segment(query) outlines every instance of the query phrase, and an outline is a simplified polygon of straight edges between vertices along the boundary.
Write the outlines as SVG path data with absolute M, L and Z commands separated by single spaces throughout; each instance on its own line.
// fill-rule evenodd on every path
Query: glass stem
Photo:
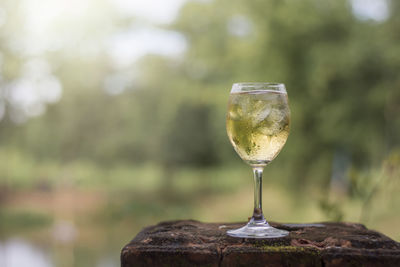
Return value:
M 253 215 L 251 219 L 250 223 L 257 224 L 265 224 L 266 222 L 262 209 L 262 181 L 263 167 L 253 167 L 254 181 L 254 208 Z

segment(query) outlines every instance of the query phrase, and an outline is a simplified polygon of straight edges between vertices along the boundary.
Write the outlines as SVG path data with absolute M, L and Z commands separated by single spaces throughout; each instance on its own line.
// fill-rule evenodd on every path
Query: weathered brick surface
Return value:
M 400 266 L 400 244 L 380 233 L 369 229 L 360 224 L 350 223 L 285 224 L 271 223 L 273 226 L 290 231 L 289 237 L 274 239 L 246 239 L 229 237 L 225 233 L 227 229 L 237 228 L 243 224 L 204 223 L 189 220 L 185 221 L 162 222 L 157 225 L 145 228 L 127 245 L 121 250 L 121 267 L 146 266 L 247 266 L 255 267 L 260 266 L 394 266 Z

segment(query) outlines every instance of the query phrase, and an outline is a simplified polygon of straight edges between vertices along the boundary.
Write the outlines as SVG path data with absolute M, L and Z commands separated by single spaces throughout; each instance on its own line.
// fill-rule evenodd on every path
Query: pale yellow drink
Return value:
M 231 93 L 228 106 L 227 123 L 227 132 L 230 140 L 234 148 L 241 158 L 247 163 L 253 166 L 264 166 L 274 159 L 283 147 L 289 135 L 290 113 L 288 106 L 288 99 L 286 93 L 269 90 L 255 90 L 255 91 Z

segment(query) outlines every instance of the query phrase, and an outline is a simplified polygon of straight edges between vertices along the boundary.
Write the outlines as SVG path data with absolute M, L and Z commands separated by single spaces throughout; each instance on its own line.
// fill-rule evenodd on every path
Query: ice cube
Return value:
M 230 119 L 235 120 L 242 120 L 245 114 L 245 111 L 242 109 L 246 108 L 239 102 L 238 103 L 232 102 L 234 103 L 230 106 L 228 115 Z
M 260 108 L 255 112 L 255 116 L 253 117 L 252 122 L 253 126 L 255 126 L 265 120 L 270 114 L 272 110 L 270 105 L 266 105 L 264 104 L 262 108 Z
M 250 112 L 252 108 L 252 103 L 250 98 L 246 97 L 245 98 L 241 98 L 239 102 L 238 100 L 238 109 L 240 109 L 242 114 L 241 115 L 241 116 L 245 116 L 246 114 L 250 113 Z
M 282 121 L 286 119 L 286 114 L 285 110 L 281 110 L 276 108 L 272 108 L 269 114 L 264 120 L 259 128 L 260 132 L 265 135 L 275 135 L 281 132 L 283 128 L 285 123 Z
M 286 111 L 275 108 L 270 112 L 270 114 L 268 118 L 271 122 L 278 123 L 282 121 L 285 117 L 285 112 Z

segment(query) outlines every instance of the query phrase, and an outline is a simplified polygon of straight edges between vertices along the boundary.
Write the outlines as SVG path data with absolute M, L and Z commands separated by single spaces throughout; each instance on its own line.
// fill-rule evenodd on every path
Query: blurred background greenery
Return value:
M 232 83 L 244 81 L 273 81 L 286 83 L 292 114 L 291 136 L 279 156 L 265 169 L 264 196 L 264 212 L 269 220 L 289 222 L 342 221 L 360 222 L 399 241 L 400 201 L 400 2 L 385 0 L 305 0 L 301 1 L 191 0 L 148 1 L 110 0 L 22 0 L 1 0 L 0 5 L 0 266 L 119 266 L 119 250 L 144 226 L 171 219 L 193 219 L 216 222 L 244 221 L 252 211 L 252 180 L 250 168 L 243 163 L 230 145 L 225 132 L 226 103 Z

